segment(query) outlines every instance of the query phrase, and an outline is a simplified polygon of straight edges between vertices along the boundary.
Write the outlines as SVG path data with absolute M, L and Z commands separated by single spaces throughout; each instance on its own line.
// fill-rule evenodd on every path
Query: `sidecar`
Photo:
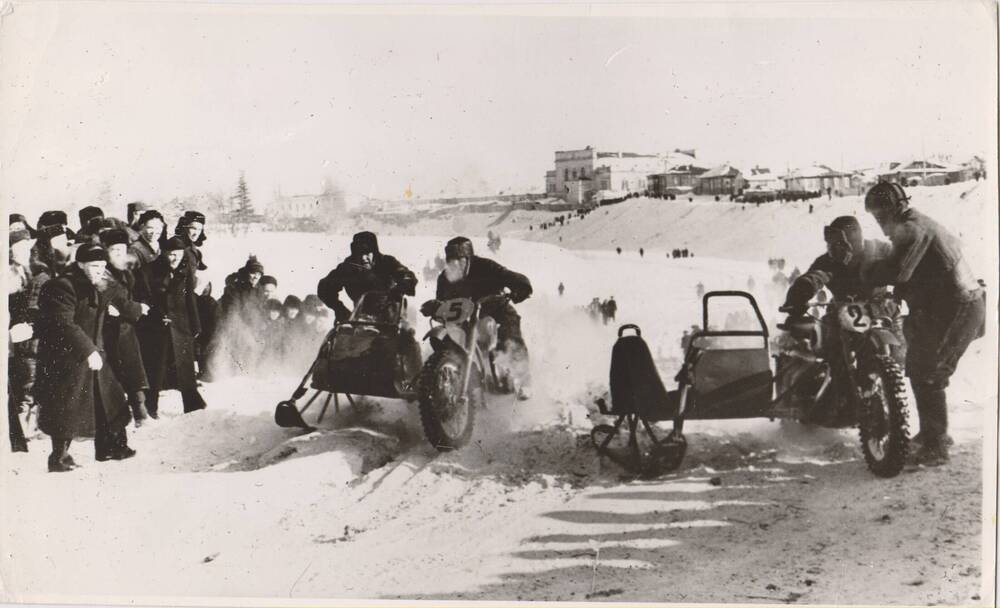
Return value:
M 411 325 L 407 320 L 407 301 L 405 297 L 391 295 L 385 292 L 374 291 L 363 295 L 359 300 L 349 320 L 336 323 L 324 340 L 315 360 L 290 399 L 279 403 L 275 412 L 275 422 L 282 427 L 312 428 L 301 416 L 322 393 L 328 393 L 319 418 L 321 422 L 331 400 L 339 410 L 338 394 L 342 394 L 353 404 L 353 395 L 360 395 L 413 400 L 415 395 L 412 385 L 422 366 L 420 348 Z M 316 392 L 300 410 L 295 402 L 305 395 L 307 382 Z
M 610 379 L 611 405 L 599 399 L 597 404 L 602 414 L 615 418 L 615 423 L 596 426 L 590 434 L 597 450 L 635 472 L 649 474 L 670 471 L 680 466 L 687 446 L 683 431 L 685 420 L 732 419 L 776 416 L 780 414 L 780 403 L 772 401 L 774 378 L 770 361 L 768 328 L 753 295 L 740 291 L 714 291 L 704 294 L 702 327 L 690 337 L 681 368 L 676 377 L 677 389 L 666 390 L 638 327 L 634 325 L 622 326 L 612 352 Z M 612 447 L 612 443 L 627 424 L 626 454 Z M 658 437 L 653 425 L 663 421 L 673 421 L 673 430 L 663 438 Z M 637 432 L 644 429 L 651 442 L 651 449 L 641 448 Z M 735 302 L 742 309 L 720 319 L 719 313 L 731 308 Z M 738 328 L 718 329 L 726 326 L 735 313 Z M 623 335 L 633 329 L 635 335 Z

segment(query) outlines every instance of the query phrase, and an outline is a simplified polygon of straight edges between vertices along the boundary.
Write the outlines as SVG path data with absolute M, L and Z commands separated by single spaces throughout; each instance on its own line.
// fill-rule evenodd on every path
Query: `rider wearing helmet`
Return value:
M 392 256 L 380 252 L 376 235 L 365 230 L 354 235 L 350 246 L 351 254 L 322 280 L 318 283 L 317 294 L 321 301 L 334 311 L 337 322 L 347 321 L 352 312 L 339 300 L 339 292 L 343 289 L 355 305 L 361 296 L 370 291 L 387 291 L 394 295 L 414 295 L 417 281 L 415 274 Z
M 509 270 L 497 262 L 475 255 L 472 243 L 468 238 L 459 236 L 448 241 L 445 247 L 446 264 L 437 281 L 436 299 L 425 303 L 420 311 L 428 316 L 436 310 L 442 300 L 457 298 L 467 298 L 478 300 L 487 296 L 502 294 L 505 288 L 510 291 L 510 301 L 518 304 L 532 295 L 532 286 L 526 276 Z M 519 397 L 527 398 L 526 386 L 529 380 L 528 365 L 528 352 L 521 332 L 520 317 L 510 302 L 484 307 L 482 315 L 491 317 L 498 322 L 498 339 L 501 351 L 510 355 L 512 367 L 520 382 Z
M 784 308 L 803 315 L 811 299 L 824 287 L 830 290 L 835 300 L 843 301 L 851 297 L 868 298 L 873 294 L 874 287 L 867 278 L 873 262 L 878 259 L 887 257 L 891 249 L 888 242 L 864 239 L 859 221 L 854 216 L 840 216 L 823 229 L 827 252 L 816 258 L 808 270 L 794 281 L 787 291 Z
M 873 277 L 878 283 L 895 285 L 911 311 L 903 324 L 907 341 L 906 372 L 914 392 L 920 423 L 918 461 L 931 466 L 943 464 L 948 458 L 946 389 L 960 359 L 971 342 L 983 334 L 985 318 L 985 292 L 981 283 L 975 280 L 962 252 L 959 240 L 937 222 L 909 206 L 909 200 L 900 184 L 882 182 L 872 187 L 865 197 L 865 209 L 872 214 L 892 243 L 891 255 L 873 265 Z

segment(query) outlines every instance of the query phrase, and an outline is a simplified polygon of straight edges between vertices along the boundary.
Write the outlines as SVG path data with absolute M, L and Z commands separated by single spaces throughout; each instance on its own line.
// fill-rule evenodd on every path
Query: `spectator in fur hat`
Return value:
M 140 215 L 135 223 L 139 238 L 131 244 L 129 250 L 131 255 L 135 258 L 137 266 L 142 266 L 153 262 L 161 255 L 162 247 L 165 241 L 164 235 L 165 221 L 162 215 L 157 210 L 147 210 Z
M 10 233 L 20 229 L 26 230 L 28 232 L 31 239 L 36 239 L 36 230 L 29 225 L 24 215 L 17 213 L 13 213 L 9 215 L 9 227 Z
M 91 220 L 95 218 L 103 218 L 105 215 L 102 209 L 96 206 L 87 206 L 79 210 L 78 214 L 80 222 L 81 231 L 86 230 Z
M 199 211 L 186 211 L 179 220 L 175 228 L 175 234 L 184 240 L 190 261 L 189 263 L 195 271 L 207 270 L 200 247 L 207 239 L 205 232 L 206 217 Z
M 68 221 L 66 213 L 60 210 L 50 210 L 42 213 L 36 223 L 38 231 L 45 227 L 56 226 L 62 226 L 65 230 L 66 235 L 70 241 L 75 240 L 75 232 L 68 227 Z
M 71 471 L 76 465 L 68 451 L 71 440 L 80 437 L 94 437 L 95 457 L 99 460 L 131 458 L 136 452 L 128 447 L 125 427 L 130 417 L 124 390 L 106 360 L 107 354 L 102 327 L 112 309 L 121 310 L 125 306 L 114 299 L 115 291 L 106 289 L 107 251 L 99 245 L 85 244 L 77 250 L 74 264 L 63 274 L 47 282 L 41 290 L 37 325 L 39 340 L 38 382 L 35 393 L 39 404 L 39 428 L 51 437 L 52 451 L 47 464 L 50 472 Z
M 265 299 L 269 299 L 273 298 L 277 288 L 278 283 L 276 278 L 270 275 L 263 275 L 259 282 L 259 286 Z M 279 303 L 279 309 L 280 307 L 280 301 Z
M 146 397 L 146 408 L 151 418 L 158 418 L 159 395 L 162 390 L 178 389 L 181 393 L 185 413 L 205 408 L 205 403 L 197 388 L 195 360 L 195 340 L 202 330 L 195 294 L 195 278 L 193 270 L 188 264 L 185 240 L 174 236 L 164 244 L 164 254 L 139 269 L 136 276 L 136 299 L 149 305 L 151 311 L 137 325 L 142 357 L 149 385 L 149 392 Z
M 129 268 L 128 233 L 122 228 L 103 230 L 100 235 L 101 242 L 108 252 L 109 261 L 107 269 L 112 279 L 109 288 L 118 290 L 120 299 L 130 304 L 117 316 L 110 316 L 104 324 L 104 335 L 108 356 L 108 362 L 126 391 L 134 422 L 138 428 L 147 417 L 144 392 L 149 388 L 135 326 L 141 316 L 149 312 L 148 304 L 138 304 L 134 301 L 136 278 Z
M 128 203 L 126 211 L 126 231 L 129 236 L 129 246 L 139 238 L 139 233 L 135 226 L 139 216 L 150 208 L 148 205 L 140 201 Z

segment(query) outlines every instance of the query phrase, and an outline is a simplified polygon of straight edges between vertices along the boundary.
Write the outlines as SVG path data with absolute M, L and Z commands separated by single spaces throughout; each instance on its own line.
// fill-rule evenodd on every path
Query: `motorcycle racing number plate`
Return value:
M 867 304 L 863 302 L 846 304 L 841 307 L 838 314 L 839 321 L 842 328 L 848 331 L 860 333 L 866 332 L 872 325 L 872 319 L 869 313 Z
M 473 303 L 470 299 L 464 298 L 458 298 L 445 301 L 441 304 L 437 311 L 436 316 L 446 323 L 461 323 L 469 319 L 473 311 Z

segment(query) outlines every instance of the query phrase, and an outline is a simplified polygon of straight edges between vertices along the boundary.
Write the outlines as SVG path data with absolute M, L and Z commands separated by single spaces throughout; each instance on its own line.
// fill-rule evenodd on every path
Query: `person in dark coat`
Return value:
M 162 215 L 156 210 L 147 210 L 140 215 L 134 225 L 139 235 L 138 239 L 132 242 L 129 247 L 129 253 L 135 260 L 136 266 L 142 266 L 153 262 L 160 256 L 164 241 L 164 233 L 165 221 Z
M 189 260 L 189 265 L 193 272 L 202 271 L 207 269 L 203 259 L 203 255 L 200 248 L 207 239 L 205 232 L 206 216 L 199 211 L 186 211 L 179 220 L 175 228 L 175 235 L 181 238 L 185 244 L 186 256 Z
M 262 314 L 266 300 L 260 287 L 260 282 L 264 274 L 264 268 L 256 256 L 250 254 L 244 266 L 227 276 L 225 289 L 220 302 L 222 313 L 227 320 L 238 318 L 251 327 L 257 324 Z
M 48 281 L 41 290 L 37 326 L 39 341 L 39 362 L 36 394 L 39 405 L 38 427 L 52 439 L 52 452 L 47 462 L 50 472 L 67 472 L 76 466 L 68 451 L 71 439 L 94 436 L 95 455 L 98 460 L 123 459 L 136 455 L 128 446 L 125 427 L 131 418 L 124 390 L 109 365 L 105 365 L 106 351 L 102 329 L 111 306 L 123 309 L 121 303 L 113 301 L 115 290 L 105 290 L 107 253 L 100 245 L 85 244 L 76 251 L 76 263 L 61 275 Z
M 19 416 L 25 408 L 33 405 L 31 391 L 34 380 L 34 354 L 29 348 L 33 334 L 32 318 L 29 314 L 27 301 L 30 290 L 31 277 L 29 267 L 30 252 L 33 242 L 27 229 L 22 227 L 9 232 L 8 303 L 8 310 L 10 317 L 8 339 L 8 407 L 9 438 L 12 452 L 28 452 L 28 445 Z
M 201 330 L 195 295 L 195 278 L 193 270 L 189 265 L 186 243 L 180 237 L 173 237 L 166 242 L 163 255 L 140 269 L 136 279 L 136 299 L 149 305 L 150 313 L 142 318 L 137 326 L 142 356 L 150 389 L 146 399 L 146 408 L 151 418 L 158 418 L 159 392 L 163 390 L 175 389 L 181 392 L 185 413 L 205 408 L 206 404 L 197 389 L 195 362 L 195 340 Z
M 133 272 L 128 269 L 128 233 L 123 229 L 112 229 L 100 234 L 102 244 L 108 252 L 108 271 L 114 281 L 113 288 L 121 290 L 120 298 L 132 304 L 136 304 L 120 311 L 119 316 L 110 316 L 106 321 L 104 326 L 109 362 L 113 370 L 125 389 L 135 424 L 138 428 L 148 416 L 145 407 L 145 391 L 150 389 L 142 360 L 140 346 L 134 325 L 142 315 L 147 314 L 149 310 L 148 304 L 134 303 L 135 279 Z
M 343 322 L 350 318 L 351 311 L 339 298 L 340 291 L 344 290 L 355 305 L 360 297 L 371 290 L 387 291 L 402 295 L 414 295 L 417 281 L 415 274 L 394 257 L 380 252 L 376 234 L 366 231 L 354 234 L 350 247 L 351 254 L 318 283 L 317 294 L 322 303 L 334 311 L 337 322 Z
M 938 466 L 948 461 L 948 423 L 946 390 L 961 358 L 971 343 L 985 333 L 985 292 L 983 283 L 976 280 L 963 254 L 960 241 L 939 223 L 909 206 L 909 198 L 899 184 L 878 183 L 866 194 L 865 207 L 874 217 L 893 245 L 889 256 L 874 263 L 871 273 L 877 283 L 892 285 L 908 305 L 909 313 L 904 322 L 907 347 L 905 366 L 914 393 L 920 424 L 917 461 L 928 466 Z
M 528 352 L 521 332 L 520 317 L 511 303 L 519 303 L 530 297 L 533 291 L 530 281 L 526 276 L 509 270 L 495 261 L 476 256 L 471 241 L 465 237 L 457 237 L 449 240 L 445 247 L 446 267 L 438 277 L 436 291 L 436 300 L 424 303 L 420 310 L 426 317 L 436 311 L 441 301 L 457 298 L 467 298 L 479 300 L 487 296 L 500 294 L 509 289 L 511 302 L 494 305 L 489 304 L 483 308 L 483 315 L 492 317 L 498 324 L 499 351 L 509 354 L 512 370 L 519 380 L 518 397 L 524 399 L 528 398 L 527 386 L 530 381 L 528 365 Z

